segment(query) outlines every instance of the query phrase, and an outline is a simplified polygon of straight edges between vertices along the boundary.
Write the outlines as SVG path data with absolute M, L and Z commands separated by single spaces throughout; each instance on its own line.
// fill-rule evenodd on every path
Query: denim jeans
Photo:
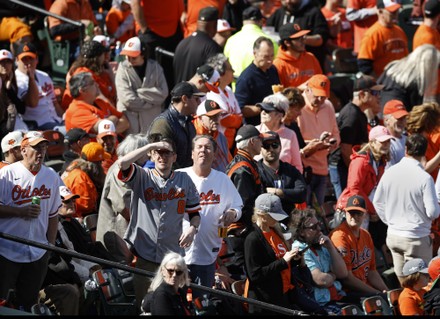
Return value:
M 315 194 L 318 205 L 322 205 L 325 199 L 326 192 L 327 186 L 327 180 L 328 176 L 326 174 L 325 176 L 321 175 L 312 174 L 312 178 L 310 183 L 307 187 L 307 196 L 306 200 L 307 204 L 309 207 L 313 207 L 313 196 L 311 195 Z
M 335 194 L 336 199 L 338 199 L 342 192 L 341 182 L 340 179 L 338 169 L 336 165 L 329 165 L 329 174 L 331 183 L 333 186 Z
M 209 265 L 196 265 L 194 264 L 188 265 L 189 273 L 192 282 L 199 285 L 205 286 L 210 288 L 214 285 L 215 277 L 215 262 Z M 206 294 L 210 295 L 204 291 L 196 289 L 193 289 L 192 294 L 193 300 L 198 297 L 202 296 Z

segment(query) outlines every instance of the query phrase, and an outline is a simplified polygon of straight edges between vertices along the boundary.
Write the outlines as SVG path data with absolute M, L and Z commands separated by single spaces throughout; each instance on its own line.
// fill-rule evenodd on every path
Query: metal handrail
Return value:
M 8 240 L 47 250 L 93 262 L 102 265 L 104 265 L 123 270 L 133 273 L 150 277 L 154 277 L 155 273 L 148 271 L 128 266 L 118 262 L 111 261 L 104 259 L 80 253 L 55 246 L 51 244 L 45 244 L 12 235 L 0 231 L 0 237 Z M 208 293 L 233 299 L 240 302 L 254 305 L 258 307 L 285 315 L 309 315 L 301 311 L 290 309 L 253 299 L 240 296 L 224 291 L 207 287 L 192 283 L 190 283 L 190 288 L 204 291 Z

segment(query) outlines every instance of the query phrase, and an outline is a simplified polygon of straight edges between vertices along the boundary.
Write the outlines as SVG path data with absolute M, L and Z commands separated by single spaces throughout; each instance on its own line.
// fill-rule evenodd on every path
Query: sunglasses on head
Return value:
M 176 276 L 179 276 L 183 274 L 183 271 L 181 270 L 171 269 L 165 268 L 170 276 L 172 276 L 175 272 Z
M 276 142 L 271 142 L 273 143 L 263 143 L 262 147 L 267 150 L 271 148 L 274 149 L 276 149 L 280 147 L 280 143 Z

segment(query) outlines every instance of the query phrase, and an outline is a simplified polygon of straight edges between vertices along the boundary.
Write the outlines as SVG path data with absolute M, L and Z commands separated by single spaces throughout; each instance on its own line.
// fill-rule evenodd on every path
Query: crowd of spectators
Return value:
M 386 300 L 389 289 L 403 288 L 400 307 L 402 314 L 433 315 L 436 304 L 435 296 L 440 269 L 436 257 L 440 244 L 440 78 L 440 0 L 428 0 L 421 4 L 423 20 L 413 36 L 397 22 L 403 4 L 390 0 L 348 0 L 346 4 L 333 0 L 151 0 L 48 0 L 27 2 L 43 10 L 21 12 L 13 2 L 0 9 L 0 232 L 125 264 L 155 273 L 154 279 L 135 273 L 132 278 L 137 310 L 153 314 L 190 315 L 196 312 L 187 294 L 190 283 L 232 292 L 232 282 L 245 281 L 244 296 L 310 314 L 339 315 L 346 305 L 362 306 L 363 299 L 377 294 Z M 47 303 L 60 315 L 91 314 L 84 291 L 85 282 L 102 266 L 0 238 L 0 299 L 6 299 L 9 289 L 16 290 L 16 307 L 28 312 L 38 300 Z M 360 72 L 351 74 L 350 101 L 338 109 L 332 53 L 339 49 L 350 49 Z M 55 82 L 49 61 L 50 45 L 69 41 L 68 68 L 63 81 Z M 57 157 L 50 152 L 53 142 L 46 133 L 55 132 L 64 139 L 64 153 Z M 398 281 L 395 287 L 379 268 L 381 256 Z M 96 237 L 86 230 L 86 217 L 97 216 Z M 40 41 L 37 30 L 48 29 L 51 41 Z M 274 313 L 251 305 L 245 311 L 257 314 Z M 333 218 L 322 213 L 325 203 L 331 203 Z M 81 29 L 59 17 L 81 22 Z M 56 158 L 63 163 L 56 167 L 48 161 Z M 204 293 L 192 290 L 193 301 Z M 222 254 L 233 256 L 227 263 Z

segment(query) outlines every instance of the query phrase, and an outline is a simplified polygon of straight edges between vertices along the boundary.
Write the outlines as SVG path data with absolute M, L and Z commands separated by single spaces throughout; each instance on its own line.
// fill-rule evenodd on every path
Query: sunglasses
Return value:
M 274 149 L 276 149 L 280 147 L 280 143 L 274 142 L 272 143 L 263 143 L 262 147 L 267 150 L 271 148 Z
M 174 152 L 167 150 L 154 150 L 154 152 L 162 157 L 166 157 L 170 156 L 174 154 Z
M 376 97 L 379 97 L 381 94 L 381 92 L 377 90 L 369 90 L 370 94 Z
M 303 228 L 305 229 L 318 230 L 316 229 L 320 228 L 320 224 L 318 223 L 312 225 L 311 226 L 305 227 Z
M 183 274 L 183 271 L 181 270 L 171 269 L 165 268 L 170 276 L 172 276 L 175 272 L 176 276 L 179 276 Z

